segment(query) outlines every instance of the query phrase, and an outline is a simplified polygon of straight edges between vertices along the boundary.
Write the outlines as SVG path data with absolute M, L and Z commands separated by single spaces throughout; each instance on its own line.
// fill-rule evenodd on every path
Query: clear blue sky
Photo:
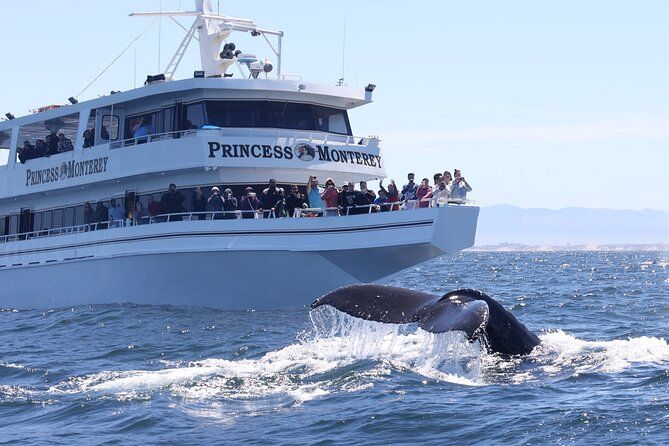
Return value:
M 401 183 L 408 169 L 429 178 L 437 170 L 461 168 L 474 188 L 473 198 L 483 205 L 508 203 L 524 207 L 560 208 L 570 206 L 669 210 L 669 1 L 500 1 L 326 2 L 287 0 L 279 2 L 221 1 L 221 13 L 254 19 L 261 27 L 284 30 L 284 72 L 302 74 L 305 80 L 335 83 L 342 71 L 342 43 L 346 21 L 345 80 L 350 85 L 378 84 L 374 103 L 350 113 L 355 135 L 380 134 L 390 176 Z M 21 115 L 40 105 L 62 103 L 85 87 L 152 19 L 126 17 L 131 11 L 166 9 L 193 9 L 193 0 L 117 0 L 112 2 L 35 0 L 28 2 L 3 2 L 0 23 L 3 39 L 0 111 Z M 134 87 L 135 57 L 138 86 L 147 75 L 161 72 L 182 38 L 183 31 L 168 19 L 156 24 L 81 99 Z M 244 35 L 237 39 L 238 47 L 261 56 L 271 56 L 259 42 Z M 190 76 L 199 63 L 196 47 L 190 49 L 177 75 Z

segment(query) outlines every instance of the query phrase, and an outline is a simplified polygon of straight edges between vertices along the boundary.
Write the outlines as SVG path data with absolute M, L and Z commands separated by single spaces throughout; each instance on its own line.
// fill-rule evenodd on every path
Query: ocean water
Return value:
M 396 326 L 356 320 L 328 308 L 232 312 L 183 307 L 122 305 L 101 305 L 25 311 L 0 311 L 0 444 L 371 444 L 669 444 L 669 263 L 666 254 L 643 252 L 561 252 L 505 253 L 468 252 L 428 262 L 398 277 L 392 284 L 439 294 L 460 287 L 476 287 L 495 297 L 543 341 L 530 356 L 507 358 L 486 353 L 478 343 L 468 343 L 460 333 L 433 335 L 409 325 Z

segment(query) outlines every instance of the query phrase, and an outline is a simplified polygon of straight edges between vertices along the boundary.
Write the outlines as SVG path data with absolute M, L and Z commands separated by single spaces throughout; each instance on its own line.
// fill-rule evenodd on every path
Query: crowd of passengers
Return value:
M 23 147 L 18 147 L 17 150 L 18 159 L 22 164 L 29 160 L 38 158 L 47 157 L 61 153 L 72 151 L 74 148 L 72 141 L 62 133 L 51 132 L 43 139 L 37 139 L 33 145 L 29 140 L 24 141 Z M 93 147 L 95 139 L 95 129 L 91 128 L 86 130 L 83 134 L 84 141 L 83 146 L 85 148 Z M 104 126 L 101 137 L 104 139 L 109 139 L 109 136 Z
M 203 220 L 210 218 L 216 219 L 259 218 L 304 217 L 367 214 L 365 213 L 396 211 L 402 208 L 423 208 L 440 206 L 450 201 L 463 202 L 472 189 L 459 170 L 455 168 L 453 177 L 449 171 L 433 175 L 433 186 L 426 177 L 418 184 L 413 173 L 408 173 L 408 182 L 400 190 L 392 180 L 386 188 L 380 180 L 378 192 L 368 189 L 366 181 L 360 181 L 358 190 L 354 182 L 344 182 L 339 189 L 329 177 L 321 188 L 317 176 L 311 176 L 306 185 L 306 194 L 302 194 L 298 185 L 292 185 L 288 193 L 278 186 L 276 180 L 270 178 L 268 186 L 258 195 L 252 187 L 247 187 L 243 196 L 235 198 L 231 188 L 225 188 L 222 193 L 219 187 L 212 187 L 210 196 L 206 198 L 201 187 L 196 187 L 189 210 L 184 208 L 185 197 L 174 184 L 170 184 L 168 191 L 162 194 L 159 202 L 149 195 L 147 208 L 138 199 L 131 213 L 115 199 L 110 200 L 108 208 L 102 201 L 96 203 L 95 210 L 88 201 L 84 206 L 84 224 L 96 224 L 100 229 L 109 225 L 123 225 L 128 219 L 138 224 L 147 223 L 152 217 L 161 221 L 173 221 L 182 220 L 185 213 L 194 213 L 193 218 Z

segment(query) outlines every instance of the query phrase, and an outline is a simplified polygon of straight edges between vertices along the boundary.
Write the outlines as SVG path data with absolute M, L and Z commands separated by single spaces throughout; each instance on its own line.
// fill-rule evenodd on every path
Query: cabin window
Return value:
M 56 156 L 64 152 L 73 150 L 76 141 L 79 118 L 79 114 L 73 114 L 35 122 L 23 125 L 19 129 L 18 145 L 17 156 L 17 161 L 24 163 L 32 159 L 39 158 L 46 156 Z
M 332 108 L 322 107 L 315 106 L 316 124 L 319 130 L 327 132 L 350 135 L 351 134 L 349 120 L 348 122 L 348 117 L 345 111 Z
M 42 213 L 40 212 L 35 212 L 33 218 L 33 231 L 37 231 L 41 229 L 42 219 Z
M 197 129 L 201 128 L 206 123 L 205 116 L 205 111 L 203 103 L 197 103 L 193 104 L 186 105 L 185 121 L 183 126 L 184 130 Z
M 163 109 L 163 132 L 170 132 L 174 130 L 175 129 L 174 124 L 174 107 L 170 107 L 170 108 Z
M 80 205 L 75 207 L 75 211 L 74 215 L 75 221 L 74 225 L 77 226 L 83 225 L 85 223 L 84 220 L 84 205 Z
M 14 214 L 8 217 L 7 233 L 8 235 L 17 234 L 19 229 L 19 215 Z
M 272 128 L 327 132 L 351 135 L 350 126 L 346 110 L 300 103 L 269 101 L 206 101 L 206 107 L 202 108 L 202 103 L 190 104 L 187 108 L 187 115 L 183 128 L 188 129 L 200 128 L 204 125 L 209 125 L 226 128 Z
M 73 207 L 68 207 L 64 209 L 63 220 L 63 227 L 69 227 L 74 226 L 74 222 L 75 208 Z
M 11 130 L 0 131 L 0 166 L 5 166 L 8 162 L 11 139 Z
M 53 212 L 52 223 L 52 228 L 59 228 L 63 226 L 63 210 L 64 209 L 60 208 L 59 209 L 55 209 Z
M 271 127 L 268 119 L 266 107 L 263 107 L 264 103 L 256 101 L 222 101 L 218 102 L 209 101 L 207 104 L 207 124 L 221 127 L 244 128 Z
M 117 115 L 113 115 L 105 114 L 102 120 L 102 127 L 100 135 L 100 138 L 105 141 L 114 141 L 118 140 L 119 134 L 119 119 Z
M 41 230 L 48 230 L 52 228 L 52 224 L 51 226 L 52 220 L 52 211 L 48 210 L 50 211 L 44 211 L 42 214 L 42 219 Z
M 7 228 L 6 226 L 8 222 L 6 218 L 4 217 L 0 217 L 0 236 L 8 235 L 7 234 Z
M 301 130 L 316 130 L 314 119 L 313 106 L 308 104 L 271 102 L 270 106 L 273 124 L 273 127 L 279 128 Z

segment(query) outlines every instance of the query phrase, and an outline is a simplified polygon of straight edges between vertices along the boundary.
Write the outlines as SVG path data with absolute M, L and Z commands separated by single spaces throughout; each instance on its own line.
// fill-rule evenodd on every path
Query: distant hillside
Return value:
M 481 208 L 477 233 L 476 246 L 496 245 L 504 243 L 530 245 L 596 245 L 665 244 L 669 243 L 669 212 L 650 210 L 624 210 L 569 208 L 559 210 L 539 209 L 525 209 L 507 205 L 499 205 Z

